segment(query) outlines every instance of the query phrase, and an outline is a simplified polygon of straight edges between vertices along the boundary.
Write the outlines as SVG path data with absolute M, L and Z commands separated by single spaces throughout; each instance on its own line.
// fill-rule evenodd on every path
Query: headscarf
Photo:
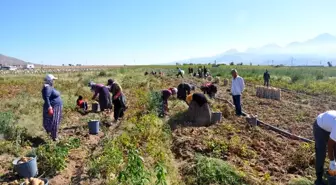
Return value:
M 91 80 L 88 84 L 89 87 L 91 87 L 91 91 L 94 91 L 95 89 L 95 85 L 97 85 L 93 82 Z

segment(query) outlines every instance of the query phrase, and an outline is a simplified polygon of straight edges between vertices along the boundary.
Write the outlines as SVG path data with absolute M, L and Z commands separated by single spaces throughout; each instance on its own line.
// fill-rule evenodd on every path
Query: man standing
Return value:
M 231 92 L 233 99 L 234 104 L 236 109 L 236 115 L 239 116 L 243 115 L 241 108 L 241 97 L 242 93 L 244 90 L 245 86 L 244 79 L 238 75 L 238 73 L 236 69 L 232 69 L 231 72 L 233 78 L 232 79 L 231 88 Z
M 336 112 L 335 110 L 331 110 L 326 112 L 325 112 L 318 115 L 314 123 L 313 127 L 313 131 L 315 142 L 315 153 L 316 161 L 315 165 L 316 175 L 317 178 L 315 182 L 315 185 L 322 185 L 326 184 L 322 181 L 322 178 L 324 174 L 324 169 L 323 171 L 326 154 L 326 148 L 328 152 L 328 156 L 330 161 L 329 170 L 336 170 L 336 164 L 335 160 L 336 152 L 335 147 L 336 149 L 335 141 L 336 143 Z
M 270 75 L 267 69 L 264 73 L 263 77 L 264 79 L 264 86 L 268 86 L 267 87 L 269 86 Z

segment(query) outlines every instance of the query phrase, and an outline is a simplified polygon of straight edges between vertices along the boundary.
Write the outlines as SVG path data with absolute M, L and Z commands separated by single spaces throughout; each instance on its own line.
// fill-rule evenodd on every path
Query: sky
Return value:
M 336 0 L 191 0 L 69 0 L 59 0 L 55 1 L 39 0 L 0 0 L 0 54 L 15 57 L 28 62 L 52 65 L 70 64 L 99 65 L 130 65 L 167 63 L 190 58 L 216 55 L 232 48 L 236 48 L 241 51 L 249 47 L 257 47 L 271 43 L 282 45 L 295 41 L 303 41 L 314 37 L 322 33 L 328 33 L 336 35 L 335 12 Z

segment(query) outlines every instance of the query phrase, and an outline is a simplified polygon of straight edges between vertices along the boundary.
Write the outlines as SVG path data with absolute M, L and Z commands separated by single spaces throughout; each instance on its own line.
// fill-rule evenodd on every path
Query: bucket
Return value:
M 14 169 L 18 174 L 21 177 L 27 178 L 34 177 L 38 174 L 37 161 L 36 157 L 33 157 L 32 159 L 27 162 L 19 164 L 18 163 L 21 158 L 17 158 L 13 161 Z
M 247 118 L 246 116 L 246 120 L 250 125 L 254 126 L 257 126 L 257 117 L 255 117 L 251 116 L 253 117 L 249 116 Z
M 48 179 L 44 178 L 41 178 L 39 179 L 44 181 L 44 185 L 48 185 L 48 181 L 49 183 Z M 22 185 L 26 185 L 26 183 L 24 182 L 22 183 L 20 184 Z
M 100 109 L 99 104 L 100 103 L 95 102 L 93 103 L 92 104 L 92 112 L 99 112 Z
M 222 113 L 220 112 L 213 112 L 211 117 L 212 123 L 217 123 L 221 121 L 222 119 Z
M 89 134 L 95 134 L 93 135 L 98 134 L 99 130 L 99 121 L 97 120 L 92 120 L 88 122 L 89 130 Z

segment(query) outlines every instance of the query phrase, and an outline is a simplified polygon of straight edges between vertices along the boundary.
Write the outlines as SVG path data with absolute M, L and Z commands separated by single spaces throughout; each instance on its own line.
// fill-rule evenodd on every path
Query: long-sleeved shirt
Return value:
M 114 82 L 109 88 L 109 89 L 113 96 L 115 96 L 119 97 L 121 93 L 122 89 L 120 85 L 118 83 Z
M 178 99 L 180 97 L 186 98 L 185 97 L 190 94 L 191 88 L 191 86 L 190 85 L 186 83 L 181 83 L 183 84 L 178 84 L 180 85 L 176 88 L 178 89 L 177 95 Z
M 319 127 L 320 127 L 327 132 L 330 132 L 330 138 L 335 141 L 336 141 L 336 111 L 332 110 L 319 114 L 316 120 Z
M 164 101 L 167 101 L 170 96 L 172 95 L 172 91 L 168 89 L 169 90 L 162 90 L 162 96 Z
M 232 79 L 231 91 L 232 95 L 241 95 L 244 90 L 245 86 L 244 79 L 242 77 L 238 76 L 237 77 Z
M 98 94 L 102 93 L 103 89 L 103 88 L 107 88 L 102 84 L 96 84 L 92 87 L 94 88 L 94 92 L 95 92 L 92 98 L 93 99 L 95 99 L 96 98 Z
M 44 101 L 44 105 L 43 105 L 45 109 L 47 109 L 51 106 L 52 107 L 57 106 L 61 106 L 63 104 L 62 101 L 59 91 L 58 91 L 51 86 L 47 84 L 46 83 L 43 87 L 42 92 L 42 96 Z
M 269 80 L 270 78 L 270 74 L 267 72 L 265 72 L 263 76 L 264 78 L 264 80 Z

